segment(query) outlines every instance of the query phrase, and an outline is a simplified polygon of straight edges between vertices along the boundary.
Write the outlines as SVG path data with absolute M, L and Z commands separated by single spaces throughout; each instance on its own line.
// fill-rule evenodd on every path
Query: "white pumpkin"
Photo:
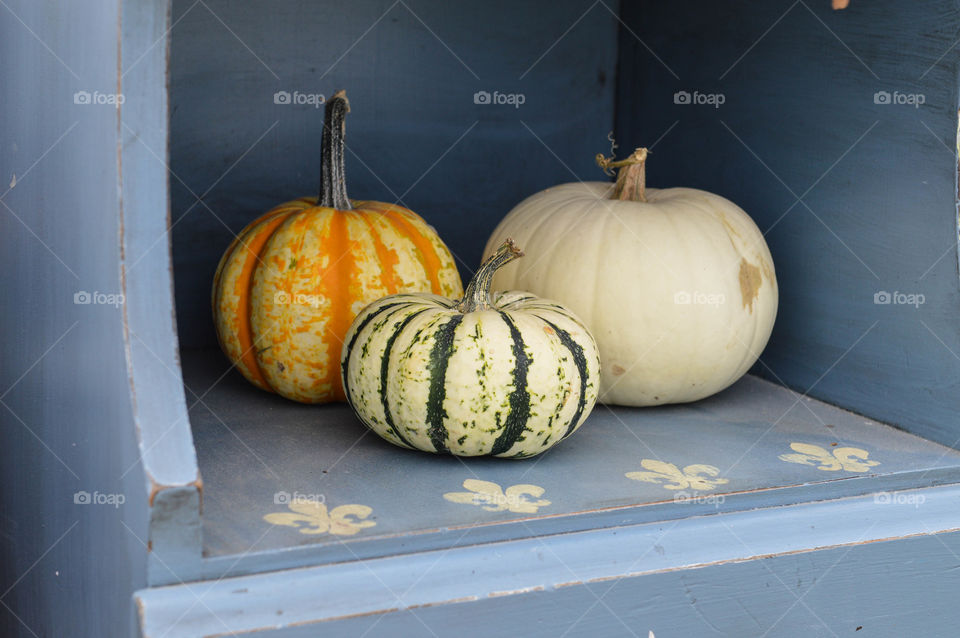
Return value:
M 756 361 L 771 335 L 778 304 L 778 291 L 772 258 L 760 230 L 743 210 L 725 198 L 700 190 L 687 188 L 645 189 L 646 149 L 638 149 L 628 159 L 615 163 L 597 156 L 602 168 L 621 168 L 616 185 L 605 182 L 571 183 L 549 188 L 522 201 L 500 223 L 486 245 L 486 257 L 508 236 L 524 247 L 527 259 L 506 265 L 495 274 L 495 289 L 522 289 L 563 303 L 583 320 L 599 345 L 602 367 L 600 402 L 613 404 L 643 406 L 694 401 L 716 393 L 739 379 Z

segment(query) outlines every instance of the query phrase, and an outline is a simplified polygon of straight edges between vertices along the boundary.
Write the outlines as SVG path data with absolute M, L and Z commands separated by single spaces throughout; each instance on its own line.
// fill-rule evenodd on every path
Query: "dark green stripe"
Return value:
M 523 296 L 509 301 L 508 304 L 510 307 L 514 306 L 528 302 L 532 300 L 536 300 L 539 299 L 535 296 Z M 498 298 L 498 302 L 502 297 L 503 293 L 500 293 L 500 295 Z
M 458 313 L 436 331 L 428 365 L 429 379 L 429 388 L 426 417 L 430 439 L 437 452 L 443 453 L 449 451 L 446 445 L 447 431 L 443 423 L 447 415 L 443 407 L 445 396 L 445 379 L 449 360 L 454 350 L 454 332 L 463 319 L 464 315 Z
M 388 402 L 387 391 L 388 372 L 390 367 L 390 358 L 392 349 L 396 341 L 404 329 L 410 324 L 412 320 L 427 310 L 422 309 L 409 315 L 396 325 L 393 332 L 386 343 L 381 358 L 380 385 L 379 392 L 381 399 L 386 424 L 402 443 L 410 447 L 414 447 L 403 435 L 393 421 Z
M 523 434 L 530 415 L 530 397 L 527 388 L 527 374 L 529 366 L 532 362 L 525 350 L 521 334 L 507 313 L 498 311 L 509 329 L 513 342 L 512 348 L 515 361 L 515 365 L 512 375 L 514 389 L 508 398 L 510 411 L 504 423 L 503 430 L 494 443 L 490 455 L 503 454 L 515 444 Z
M 561 441 L 571 434 L 582 416 L 586 406 L 586 390 L 588 378 L 587 367 L 587 363 L 582 346 L 575 341 L 569 333 L 543 317 L 536 315 L 539 318 L 554 330 L 562 344 L 569 350 L 572 356 L 580 377 L 580 394 L 577 408 L 566 431 L 561 438 Z
M 381 314 L 386 310 L 403 304 L 405 302 L 396 302 L 383 305 L 374 312 L 366 316 L 357 328 L 343 354 L 341 361 L 341 378 L 344 391 L 346 397 L 349 403 L 351 401 L 351 397 L 346 373 L 347 363 L 354 347 L 361 333 L 372 320 Z

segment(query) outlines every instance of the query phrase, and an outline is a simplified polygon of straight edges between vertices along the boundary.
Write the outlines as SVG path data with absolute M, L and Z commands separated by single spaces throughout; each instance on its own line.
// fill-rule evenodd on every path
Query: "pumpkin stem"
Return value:
M 351 210 L 352 206 L 346 192 L 344 162 L 345 116 L 350 110 L 345 90 L 339 90 L 325 103 L 324 126 L 321 145 L 321 186 L 318 201 L 319 206 L 334 208 L 340 210 Z
M 463 298 L 457 306 L 457 310 L 464 313 L 487 309 L 491 306 L 490 291 L 494 275 L 500 267 L 524 255 L 511 238 L 507 238 L 499 247 L 496 252 L 483 263 L 474 275 L 468 285 Z
M 649 153 L 648 149 L 642 147 L 637 149 L 628 158 L 614 162 L 612 157 L 606 158 L 601 154 L 596 155 L 596 162 L 607 174 L 611 174 L 611 169 L 618 168 L 616 184 L 613 192 L 612 199 L 646 202 L 645 185 L 645 163 Z

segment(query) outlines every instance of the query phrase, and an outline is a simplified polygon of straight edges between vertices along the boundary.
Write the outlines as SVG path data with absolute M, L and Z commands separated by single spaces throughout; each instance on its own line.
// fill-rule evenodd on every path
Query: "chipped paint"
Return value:
M 538 585 L 512 590 L 506 590 L 490 592 L 487 596 L 489 598 L 493 598 L 507 596 L 518 595 L 536 592 L 541 592 L 546 590 L 543 586 Z
M 146 477 L 148 481 L 150 488 L 148 495 L 148 506 L 153 507 L 156 496 L 163 491 L 172 490 L 178 490 L 185 487 L 194 487 L 197 491 L 202 506 L 203 481 L 199 474 L 194 480 L 183 485 L 166 485 L 157 483 L 149 472 L 146 472 Z
M 407 606 L 406 609 L 417 609 L 433 607 L 449 604 L 453 604 L 467 602 L 474 602 L 478 600 L 478 597 L 474 595 L 470 595 L 436 602 L 421 603 Z

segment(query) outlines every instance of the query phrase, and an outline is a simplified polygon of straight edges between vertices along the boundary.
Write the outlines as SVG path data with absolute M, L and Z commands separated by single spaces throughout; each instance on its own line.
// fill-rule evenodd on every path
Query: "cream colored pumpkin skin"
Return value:
M 611 200 L 612 184 L 603 182 L 563 184 L 535 194 L 517 205 L 497 227 L 487 244 L 485 258 L 508 236 L 524 247 L 527 258 L 500 268 L 494 279 L 494 289 L 522 289 L 563 303 L 581 318 L 597 341 L 603 363 L 600 402 L 639 406 L 695 401 L 722 390 L 742 376 L 756 361 L 770 337 L 777 309 L 778 291 L 772 257 L 760 231 L 745 211 L 720 196 L 690 188 L 646 189 L 646 202 Z

